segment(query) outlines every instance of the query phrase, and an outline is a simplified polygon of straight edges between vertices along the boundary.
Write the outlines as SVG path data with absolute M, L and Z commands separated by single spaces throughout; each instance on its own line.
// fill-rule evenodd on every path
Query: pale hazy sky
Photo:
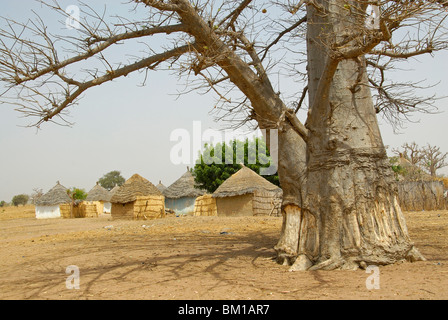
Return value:
M 70 109 L 69 121 L 76 123 L 73 127 L 63 127 L 52 124 L 44 124 L 41 130 L 20 127 L 30 123 L 9 105 L 0 105 L 0 200 L 10 201 L 14 195 L 23 193 L 30 194 L 34 188 L 42 188 L 45 193 L 59 181 L 66 187 L 79 187 L 89 191 L 100 177 L 111 170 L 119 170 L 126 179 L 136 172 L 156 184 L 161 180 L 167 187 L 185 172 L 186 164 L 174 165 L 170 159 L 170 151 L 177 142 L 170 140 L 170 134 L 176 129 L 183 128 L 193 134 L 193 121 L 201 121 L 202 131 L 211 128 L 221 129 L 221 124 L 215 122 L 209 113 L 215 104 L 214 95 L 202 96 L 193 92 L 177 99 L 176 92 L 182 88 L 176 77 L 166 72 L 151 72 L 145 87 L 140 87 L 141 75 L 119 79 L 88 91 L 78 105 Z M 414 141 L 420 145 L 429 143 L 440 147 L 442 151 L 448 152 L 448 141 L 445 137 L 448 124 L 447 99 L 436 102 L 440 115 L 416 115 L 412 118 L 419 123 L 408 123 L 399 134 L 394 134 L 391 126 L 380 120 L 384 143 L 392 148 L 399 147 L 404 143 Z M 441 82 L 433 91 L 441 96 L 448 94 L 448 54 L 444 53 L 431 57 L 419 58 L 420 62 L 409 60 L 409 69 L 415 69 L 399 75 L 405 79 L 427 79 L 429 83 Z M 24 19 L 31 17 L 30 8 L 34 6 L 37 12 L 41 13 L 32 0 L 2 1 L 1 15 Z M 72 1 L 61 1 L 61 5 L 69 5 Z M 448 173 L 446 169 L 440 173 Z

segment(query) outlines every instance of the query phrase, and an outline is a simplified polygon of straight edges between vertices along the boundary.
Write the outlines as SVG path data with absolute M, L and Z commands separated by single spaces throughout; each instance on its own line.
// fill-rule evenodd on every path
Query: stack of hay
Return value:
M 249 168 L 243 166 L 240 170 L 234 174 L 221 184 L 213 194 L 213 198 L 215 198 L 219 216 L 246 216 L 269 215 L 280 215 L 283 192 L 279 187 L 273 184 L 253 171 Z
M 137 174 L 135 174 L 124 183 L 114 194 L 111 199 L 112 206 L 111 215 L 113 219 L 132 219 L 136 220 L 141 219 L 155 219 L 165 217 L 165 212 L 164 197 L 160 191 L 150 182 Z
M 165 205 L 167 209 L 173 210 L 176 215 L 190 215 L 194 214 L 194 207 L 196 198 L 205 194 L 205 191 L 200 189 L 195 188 L 195 184 L 193 175 L 187 167 L 187 172 L 162 192 L 165 197 Z
M 194 216 L 217 216 L 217 212 L 216 199 L 210 194 L 206 194 L 197 198 L 196 199 L 194 207 Z
M 81 200 L 75 200 L 68 204 L 69 203 L 63 204 L 61 206 L 61 214 L 63 218 L 85 218 L 86 216 L 86 207 L 85 203 Z

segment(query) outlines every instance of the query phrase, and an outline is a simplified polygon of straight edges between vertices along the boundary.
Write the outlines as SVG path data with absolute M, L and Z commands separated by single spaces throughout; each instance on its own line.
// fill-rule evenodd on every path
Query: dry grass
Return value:
M 0 209 L 0 299 L 205 299 L 254 299 L 258 300 L 275 299 L 311 300 L 316 299 L 448 299 L 448 211 L 412 212 L 405 213 L 410 236 L 427 261 L 412 263 L 404 263 L 380 267 L 381 287 L 377 290 L 367 290 L 366 285 L 367 274 L 364 270 L 352 271 L 332 271 L 288 272 L 288 267 L 276 264 L 272 259 L 275 254 L 273 248 L 278 240 L 282 217 L 171 217 L 147 221 L 113 220 L 106 214 L 97 218 L 36 220 L 32 206 Z M 67 275 L 65 271 L 68 265 L 77 265 L 81 271 L 81 290 L 68 290 L 65 286 Z
M 13 206 L 9 206 L 0 208 L 0 221 L 3 220 L 15 219 L 26 218 L 31 218 L 35 217 L 35 206 L 33 205 L 27 205 L 23 206 L 19 206 L 17 207 Z

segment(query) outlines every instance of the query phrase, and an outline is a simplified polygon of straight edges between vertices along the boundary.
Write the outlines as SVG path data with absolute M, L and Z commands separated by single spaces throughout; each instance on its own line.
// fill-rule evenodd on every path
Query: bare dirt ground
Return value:
M 222 299 L 255 300 L 326 299 L 384 300 L 389 299 L 448 299 L 448 211 L 418 212 L 406 212 L 406 218 L 411 237 L 428 261 L 379 267 L 380 289 L 367 289 L 366 280 L 370 275 L 363 270 L 353 271 L 323 271 L 289 272 L 287 267 L 276 264 L 272 259 L 281 224 L 281 217 L 250 217 L 240 218 L 218 217 L 171 217 L 164 219 L 148 221 L 128 221 L 112 220 L 106 215 L 96 218 L 35 220 L 33 207 L 0 208 L 0 299 L 5 300 L 49 299 L 53 300 L 80 299 L 104 300 L 119 299 L 207 300 Z M 72 265 L 78 266 L 80 274 L 80 289 L 70 289 L 66 288 L 66 268 Z

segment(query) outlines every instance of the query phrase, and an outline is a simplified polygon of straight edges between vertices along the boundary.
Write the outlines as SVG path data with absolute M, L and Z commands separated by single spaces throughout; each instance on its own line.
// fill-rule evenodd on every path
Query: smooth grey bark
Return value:
M 279 263 L 293 264 L 292 270 L 321 269 L 352 269 L 372 264 L 390 264 L 404 259 L 417 260 L 422 258 L 410 240 L 403 215 L 397 200 L 397 192 L 380 133 L 366 76 L 364 58 L 359 54 L 350 59 L 342 58 L 330 50 L 329 41 L 336 41 L 350 29 L 350 19 L 339 19 L 343 9 L 337 1 L 320 1 L 328 14 L 319 14 L 314 6 L 308 6 L 308 30 L 307 41 L 310 108 L 306 126 L 301 125 L 297 118 L 289 112 L 283 102 L 275 92 L 262 69 L 258 69 L 258 74 L 211 32 L 209 27 L 186 1 L 178 0 L 177 5 L 181 6 L 180 14 L 189 34 L 195 37 L 196 47 L 204 55 L 212 53 L 216 62 L 227 74 L 229 79 L 251 100 L 260 129 L 278 129 L 278 172 L 284 195 L 282 232 L 276 248 Z M 362 52 L 362 49 L 355 48 L 351 52 Z
M 306 175 L 300 188 L 282 184 L 296 173 L 291 170 L 303 172 L 304 168 L 290 167 L 278 172 L 286 198 L 283 207 L 284 219 L 281 238 L 276 247 L 279 262 L 290 264 L 294 262 L 291 270 L 322 269 L 353 269 L 371 264 L 381 265 L 393 263 L 405 259 L 413 261 L 423 259 L 410 240 L 404 217 L 397 199 L 398 194 L 379 129 L 370 91 L 366 84 L 365 62 L 362 56 L 355 59 L 337 59 L 328 47 L 323 46 L 321 40 L 332 35 L 335 39 L 349 28 L 350 21 L 339 18 L 341 7 L 331 1 L 320 2 L 330 14 L 320 15 L 314 7 L 308 6 L 308 28 L 307 41 L 310 108 L 306 125 L 310 132 L 306 144 Z M 299 142 L 289 144 L 298 150 L 304 146 Z M 279 159 L 284 161 L 283 150 Z M 290 198 L 297 198 L 295 205 Z

